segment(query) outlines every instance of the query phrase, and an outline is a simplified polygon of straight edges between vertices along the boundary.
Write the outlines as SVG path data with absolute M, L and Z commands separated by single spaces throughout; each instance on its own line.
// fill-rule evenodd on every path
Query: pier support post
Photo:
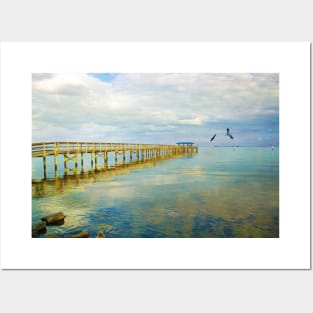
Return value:
M 44 175 L 44 179 L 48 178 L 47 177 L 46 164 L 46 156 L 43 157 L 43 161 Z
M 118 152 L 119 151 L 115 150 L 115 167 L 117 165 L 118 159 Z
M 64 161 L 64 172 L 68 171 L 67 170 L 67 165 L 66 156 L 64 153 L 63 157 Z
M 84 172 L 84 153 L 81 153 L 81 171 Z
M 58 178 L 58 143 L 54 143 L 54 166 L 55 178 Z
M 44 174 L 44 178 L 45 180 L 47 176 L 46 173 L 46 146 L 47 145 L 43 144 L 43 166 Z
M 77 171 L 78 168 L 78 153 L 76 153 L 75 156 L 75 167 Z
M 59 177 L 58 176 L 58 159 L 56 153 L 54 156 L 54 164 L 55 178 Z
M 107 168 L 108 166 L 108 153 L 106 150 L 104 153 L 104 167 Z
M 95 169 L 94 168 L 94 158 L 93 160 L 94 156 L 93 151 L 91 154 L 91 170 Z
M 95 156 L 95 144 L 92 145 L 91 160 L 91 168 L 92 172 L 94 170 Z

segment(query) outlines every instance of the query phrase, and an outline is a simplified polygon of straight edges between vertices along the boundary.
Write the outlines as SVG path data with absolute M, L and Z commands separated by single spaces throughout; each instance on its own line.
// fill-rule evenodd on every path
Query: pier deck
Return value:
M 96 170 L 98 167 L 100 158 L 103 158 L 103 166 L 104 168 L 108 166 L 109 154 L 113 154 L 115 162 L 114 165 L 118 165 L 119 160 L 125 165 L 127 159 L 129 163 L 153 159 L 168 157 L 185 154 L 196 153 L 198 152 L 198 145 L 185 145 L 143 144 L 116 143 L 94 142 L 41 142 L 37 143 L 32 143 L 32 158 L 43 158 L 44 179 L 47 177 L 47 157 L 52 156 L 54 159 L 54 163 L 55 177 L 58 178 L 58 160 L 60 155 L 63 155 L 64 169 L 64 175 L 73 170 L 69 166 L 69 161 L 74 162 L 74 170 L 78 171 L 78 163 L 80 159 L 81 166 L 81 171 L 84 171 L 85 156 L 90 153 L 91 170 Z

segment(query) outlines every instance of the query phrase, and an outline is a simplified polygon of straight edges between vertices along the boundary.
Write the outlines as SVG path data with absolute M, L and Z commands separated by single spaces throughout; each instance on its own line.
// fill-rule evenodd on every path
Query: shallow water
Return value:
M 103 171 L 70 176 L 55 180 L 38 181 L 32 184 L 32 216 L 33 224 L 39 222 L 41 217 L 61 211 L 66 215 L 64 226 L 49 226 L 47 233 L 40 236 L 45 237 L 52 235 L 62 236 L 85 230 L 89 231 L 91 237 L 95 237 L 98 231 L 104 232 L 107 237 L 133 237 L 137 238 L 148 237 L 191 237 L 195 238 L 224 237 L 279 237 L 279 148 L 240 148 L 199 148 L 199 154 L 154 161 Z M 41 160 L 35 159 L 33 163 L 33 179 L 40 178 L 41 172 Z

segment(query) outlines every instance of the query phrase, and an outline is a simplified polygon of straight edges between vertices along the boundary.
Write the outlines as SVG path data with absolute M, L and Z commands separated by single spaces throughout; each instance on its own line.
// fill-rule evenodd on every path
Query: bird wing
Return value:
M 229 129 L 230 128 L 227 128 L 227 132 L 226 135 L 230 137 L 232 140 L 233 138 L 234 137 L 230 134 Z

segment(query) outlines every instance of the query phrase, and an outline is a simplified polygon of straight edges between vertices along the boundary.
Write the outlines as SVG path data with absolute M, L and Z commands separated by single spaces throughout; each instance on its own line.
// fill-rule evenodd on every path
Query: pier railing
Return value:
M 100 159 L 104 159 L 102 165 L 104 168 L 108 167 L 109 154 L 114 158 L 114 166 L 118 165 L 120 160 L 123 164 L 142 161 L 149 159 L 154 159 L 189 153 L 198 153 L 198 146 L 191 144 L 168 145 L 162 144 L 141 144 L 119 143 L 91 142 L 39 142 L 37 143 L 32 143 L 32 157 L 37 158 L 43 158 L 43 163 L 44 177 L 46 179 L 47 157 L 52 156 L 54 157 L 54 161 L 55 177 L 58 177 L 58 160 L 60 155 L 63 155 L 64 166 L 63 168 L 65 176 L 69 171 L 73 172 L 68 163 L 70 161 L 74 162 L 75 166 L 74 170 L 78 173 L 78 167 L 82 173 L 84 170 L 85 155 L 89 154 L 91 165 L 90 169 L 93 170 L 98 168 Z M 78 165 L 80 159 L 80 167 Z
M 176 145 L 154 144 L 141 144 L 119 143 L 88 142 L 41 142 L 37 143 L 32 143 L 32 157 L 41 157 L 58 154 L 66 154 L 87 153 L 108 152 L 117 150 L 121 151 L 126 150 L 126 151 L 133 150 L 154 150 L 158 149 L 172 151 L 180 152 L 193 151 L 197 150 L 198 146 L 180 146 Z

